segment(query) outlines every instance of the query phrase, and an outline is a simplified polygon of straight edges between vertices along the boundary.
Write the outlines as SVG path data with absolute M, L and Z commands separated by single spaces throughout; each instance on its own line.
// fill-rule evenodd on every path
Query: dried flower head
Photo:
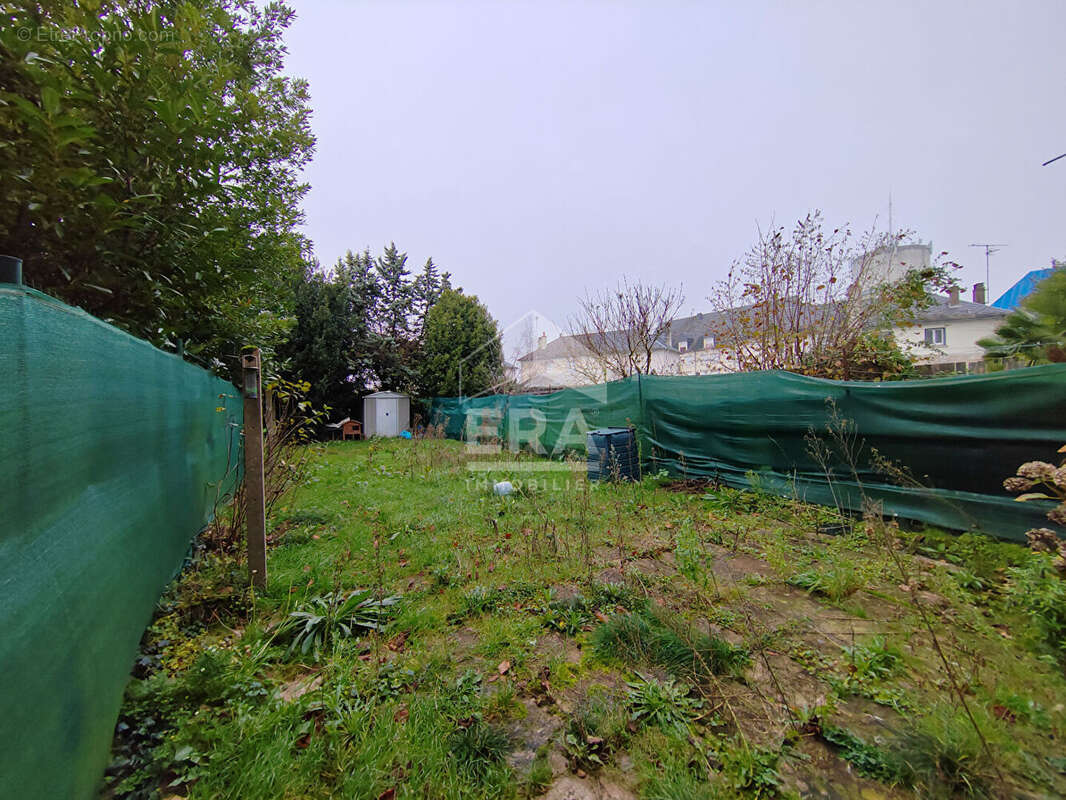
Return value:
M 1039 461 L 1033 461 L 1022 464 L 1017 471 L 1017 475 L 1022 477 L 1040 481 L 1053 481 L 1056 470 L 1056 467 L 1050 463 Z
M 1055 532 L 1047 528 L 1038 528 L 1026 531 L 1026 537 L 1030 547 L 1033 551 L 1040 552 L 1052 552 L 1058 550 L 1060 542 L 1058 537 Z
M 1006 490 L 1012 492 L 1021 492 L 1029 489 L 1034 485 L 1034 481 L 1023 477 L 1010 477 L 1004 480 L 1003 485 Z
M 1066 463 L 1056 469 L 1053 478 L 1053 482 L 1056 487 L 1066 490 Z
M 1048 512 L 1047 517 L 1056 524 L 1066 526 L 1066 501 Z

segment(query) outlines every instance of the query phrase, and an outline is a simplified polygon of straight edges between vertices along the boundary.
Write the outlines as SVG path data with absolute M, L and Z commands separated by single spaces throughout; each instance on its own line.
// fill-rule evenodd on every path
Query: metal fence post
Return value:
M 252 585 L 258 588 L 265 588 L 267 578 L 266 565 L 264 455 L 260 350 L 256 348 L 242 356 L 244 408 L 245 492 L 245 515 L 247 534 L 247 550 L 249 574 Z

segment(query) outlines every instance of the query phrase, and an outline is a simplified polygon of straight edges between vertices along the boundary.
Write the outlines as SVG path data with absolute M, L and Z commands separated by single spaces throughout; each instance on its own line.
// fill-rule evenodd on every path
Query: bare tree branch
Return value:
M 615 288 L 585 295 L 580 301 L 580 313 L 569 322 L 576 347 L 584 350 L 574 353 L 571 359 L 571 368 L 593 382 L 651 373 L 653 369 L 653 354 L 656 348 L 663 346 L 671 323 L 684 302 L 683 291 L 662 285 L 648 285 L 623 279 Z
M 737 370 L 781 369 L 834 378 L 880 378 L 913 362 L 913 355 L 904 351 L 888 331 L 912 322 L 917 312 L 931 302 L 927 291 L 954 286 L 948 270 L 956 265 L 938 260 L 927 268 L 908 270 L 902 278 L 888 280 L 878 272 L 888 257 L 884 254 L 908 235 L 871 232 L 857 239 L 847 227 L 826 232 L 821 213 L 814 211 L 798 222 L 789 236 L 782 226 L 766 232 L 759 228 L 755 245 L 735 264 L 708 299 L 715 310 L 715 340 Z

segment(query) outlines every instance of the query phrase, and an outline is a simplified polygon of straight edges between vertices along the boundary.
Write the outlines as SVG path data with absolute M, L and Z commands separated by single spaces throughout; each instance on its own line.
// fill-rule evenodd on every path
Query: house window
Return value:
M 925 336 L 925 344 L 935 346 L 946 346 L 946 327 L 936 327 L 934 328 L 925 328 L 924 332 Z
M 678 343 L 679 352 L 686 352 L 688 348 L 688 340 L 680 340 Z

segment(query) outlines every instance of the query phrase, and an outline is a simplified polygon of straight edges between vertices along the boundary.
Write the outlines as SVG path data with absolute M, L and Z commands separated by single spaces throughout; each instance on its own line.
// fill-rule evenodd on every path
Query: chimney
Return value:
M 955 306 L 959 305 L 960 301 L 960 288 L 957 286 L 953 286 L 949 292 L 949 306 Z
M 986 304 L 986 288 L 984 282 L 980 282 L 973 285 L 973 302 L 976 304 Z
M 537 349 L 540 350 L 545 348 L 547 341 L 546 333 L 543 331 L 537 341 Z

